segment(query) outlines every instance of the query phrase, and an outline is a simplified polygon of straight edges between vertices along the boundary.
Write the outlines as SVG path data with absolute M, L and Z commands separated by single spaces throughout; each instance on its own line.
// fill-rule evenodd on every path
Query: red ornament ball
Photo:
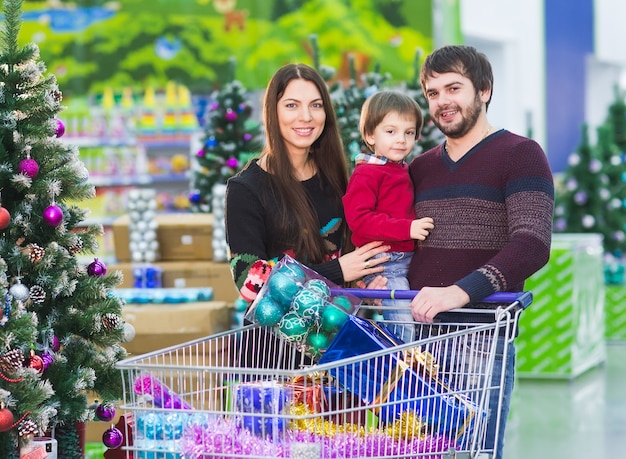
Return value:
M 32 354 L 29 359 L 29 367 L 35 369 L 39 374 L 43 373 L 44 369 L 44 363 L 43 359 L 39 356 L 35 354 Z
M 88 265 L 87 270 L 88 275 L 93 276 L 102 276 L 106 274 L 107 270 L 106 266 L 103 262 L 99 261 L 96 257 L 96 259 Z
M 19 172 L 27 176 L 32 179 L 37 176 L 39 171 L 39 167 L 38 163 L 34 160 L 30 158 L 27 158 L 19 162 L 18 168 Z
M 115 408 L 109 404 L 101 404 L 96 407 L 95 412 L 96 416 L 100 421 L 109 422 L 115 418 L 116 412 Z
M 60 119 L 56 119 L 57 126 L 55 132 L 55 134 L 57 138 L 63 136 L 65 132 L 65 127 L 64 123 Z
M 115 427 L 112 427 L 108 429 L 103 433 L 102 440 L 104 444 L 107 448 L 115 449 L 121 446 L 123 442 L 123 436 L 121 431 Z
M 43 219 L 46 224 L 50 226 L 58 226 L 62 221 L 64 216 L 62 209 L 55 205 L 52 205 L 47 207 L 44 211 L 43 215 Z
M 14 423 L 14 416 L 12 412 L 7 408 L 2 408 L 0 411 L 0 432 L 5 432 L 11 430 Z
M 6 208 L 0 206 L 0 230 L 4 230 L 5 229 L 9 226 L 11 218 L 10 214 L 6 209 Z

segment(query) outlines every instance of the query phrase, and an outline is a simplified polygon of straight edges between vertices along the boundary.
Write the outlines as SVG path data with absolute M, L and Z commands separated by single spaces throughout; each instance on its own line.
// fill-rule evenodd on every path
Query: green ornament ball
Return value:
M 283 316 L 278 325 L 277 333 L 280 337 L 289 342 L 302 342 L 307 334 L 310 325 L 302 318 L 293 312 L 289 312 Z
M 346 311 L 350 312 L 353 310 L 354 306 L 350 300 L 349 298 L 344 295 L 340 295 L 335 297 L 330 301 L 335 305 L 339 306 Z
M 279 323 L 284 314 L 283 308 L 275 302 L 268 296 L 264 296 L 256 303 L 255 307 L 254 316 L 257 322 L 263 326 L 272 327 Z
M 327 284 L 323 280 L 319 279 L 311 279 L 305 283 L 304 287 L 318 294 L 319 297 L 326 300 L 330 297 L 330 289 Z
M 325 301 L 321 298 L 312 290 L 303 287 L 294 298 L 291 306 L 291 310 L 301 317 L 307 320 L 318 318 L 321 310 L 325 306 Z
M 328 348 L 329 343 L 329 339 L 327 335 L 321 332 L 312 332 L 307 335 L 306 343 L 310 348 L 311 354 L 317 355 L 321 353 Z
M 339 330 L 348 319 L 348 313 L 342 308 L 336 306 L 332 304 L 327 304 L 325 308 L 321 311 L 321 325 L 323 330 L 330 333 L 333 333 Z
M 267 283 L 267 293 L 283 308 L 283 312 L 287 312 L 293 299 L 302 287 L 291 277 L 283 271 L 272 272 Z
M 306 279 L 306 275 L 304 271 L 298 264 L 294 263 L 287 263 L 280 266 L 276 266 L 272 272 L 278 272 L 286 275 L 292 279 L 295 283 L 303 284 Z

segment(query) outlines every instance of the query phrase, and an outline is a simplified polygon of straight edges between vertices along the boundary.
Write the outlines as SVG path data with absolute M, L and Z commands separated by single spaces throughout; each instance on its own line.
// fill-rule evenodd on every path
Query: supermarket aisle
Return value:
M 506 433 L 505 459 L 611 459 L 626 456 L 626 343 L 607 345 L 607 362 L 571 381 L 519 380 L 513 400 L 511 418 Z

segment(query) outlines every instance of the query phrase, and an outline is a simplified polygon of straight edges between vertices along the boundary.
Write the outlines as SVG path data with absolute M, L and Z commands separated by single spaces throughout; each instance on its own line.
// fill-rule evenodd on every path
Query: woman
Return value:
M 271 79 L 266 91 L 263 112 L 266 135 L 265 146 L 259 158 L 250 161 L 245 168 L 228 181 L 226 196 L 226 238 L 229 248 L 229 260 L 235 282 L 243 298 L 249 302 L 253 301 L 269 274 L 272 265 L 284 255 L 288 254 L 338 285 L 357 280 L 368 274 L 381 273 L 387 257 L 372 259 L 375 255 L 383 253 L 390 248 L 380 242 L 369 243 L 349 253 L 344 253 L 348 239 L 342 203 L 348 180 L 347 168 L 336 118 L 326 84 L 313 68 L 302 64 L 288 64 L 278 70 Z M 384 289 L 385 279 L 380 276 L 369 286 Z

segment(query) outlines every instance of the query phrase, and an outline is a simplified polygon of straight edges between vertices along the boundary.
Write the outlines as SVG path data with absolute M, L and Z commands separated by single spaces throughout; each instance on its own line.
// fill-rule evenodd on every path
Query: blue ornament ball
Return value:
M 321 325 L 323 330 L 330 333 L 334 333 L 340 329 L 348 319 L 348 314 L 343 308 L 336 306 L 332 304 L 327 304 L 325 308 L 321 311 Z
M 290 312 L 283 316 L 278 325 L 277 334 L 287 342 L 302 342 L 307 334 L 309 327 L 308 322 L 293 312 Z
M 265 295 L 256 303 L 255 307 L 254 316 L 257 322 L 263 326 L 272 327 L 279 323 L 285 312 L 283 308 L 274 301 L 269 296 Z
M 325 301 L 321 298 L 312 290 L 305 288 L 303 288 L 295 297 L 291 306 L 291 310 L 299 316 L 306 320 L 314 319 L 319 317 L 320 310 L 324 307 Z
M 282 307 L 283 312 L 287 312 L 290 306 L 292 301 L 301 288 L 301 286 L 292 278 L 283 271 L 276 272 L 272 272 L 267 282 L 267 292 L 272 299 Z
M 320 298 L 327 300 L 330 296 L 330 289 L 328 285 L 323 280 L 319 279 L 309 279 L 304 285 L 305 288 L 307 288 L 315 293 L 317 293 Z
M 201 197 L 202 198 L 200 193 L 196 191 L 192 191 L 194 192 L 190 192 L 188 196 L 189 202 L 193 204 L 197 204 L 201 201 Z

